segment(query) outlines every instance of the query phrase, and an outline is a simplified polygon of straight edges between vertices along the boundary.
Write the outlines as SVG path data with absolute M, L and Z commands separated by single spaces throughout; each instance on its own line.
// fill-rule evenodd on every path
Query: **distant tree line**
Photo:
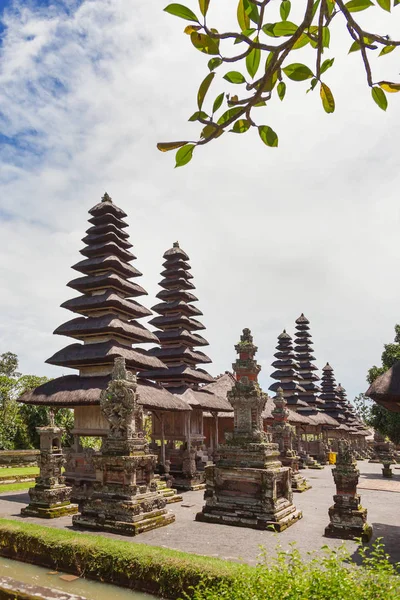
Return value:
M 34 375 L 23 375 L 18 371 L 19 365 L 17 355 L 11 352 L 6 352 L 0 355 L 0 450 L 29 449 L 39 447 L 39 438 L 36 428 L 47 425 L 49 421 L 48 407 L 21 404 L 16 401 L 24 392 L 31 390 L 48 381 L 48 377 L 41 377 Z M 55 418 L 56 424 L 66 429 L 63 441 L 64 444 L 68 443 L 69 432 L 73 426 L 73 414 L 71 410 L 63 408 L 57 411 Z

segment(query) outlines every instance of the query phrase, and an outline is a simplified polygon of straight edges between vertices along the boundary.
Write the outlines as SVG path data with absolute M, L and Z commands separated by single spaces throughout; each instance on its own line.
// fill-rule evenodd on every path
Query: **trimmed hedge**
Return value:
M 192 588 L 203 582 L 208 588 L 212 588 L 223 582 L 233 581 L 235 576 L 250 573 L 254 568 L 222 560 L 136 543 L 132 541 L 119 541 L 99 535 L 85 534 L 11 520 L 0 519 L 0 555 L 85 577 L 154 594 L 170 599 L 180 598 Z

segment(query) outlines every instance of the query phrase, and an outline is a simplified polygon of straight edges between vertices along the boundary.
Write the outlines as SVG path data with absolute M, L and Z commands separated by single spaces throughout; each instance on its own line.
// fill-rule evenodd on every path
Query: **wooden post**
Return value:
M 165 441 L 164 420 L 164 414 L 162 411 L 160 415 L 161 429 L 161 463 L 165 468 Z

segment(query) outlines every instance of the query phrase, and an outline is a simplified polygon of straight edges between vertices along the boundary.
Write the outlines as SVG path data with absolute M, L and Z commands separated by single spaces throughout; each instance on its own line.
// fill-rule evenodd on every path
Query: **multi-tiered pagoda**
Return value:
M 298 371 L 299 365 L 296 361 L 291 336 L 284 330 L 278 337 L 278 344 L 276 347 L 277 352 L 273 355 L 277 359 L 271 364 L 276 370 L 271 374 L 271 378 L 277 380 L 268 389 L 275 392 L 281 387 L 284 397 L 288 405 L 292 410 L 296 410 L 301 406 L 307 406 L 307 404 L 299 399 L 299 392 L 305 393 L 305 389 L 301 387 L 302 378 Z
M 316 383 L 320 378 L 314 373 L 318 369 L 312 362 L 316 358 L 313 356 L 312 337 L 310 333 L 309 320 L 302 314 L 296 321 L 295 346 L 294 348 L 296 360 L 299 366 L 298 371 L 302 377 L 301 386 L 304 391 L 298 391 L 298 395 L 300 399 L 307 403 L 307 408 L 303 407 L 299 407 L 299 412 L 304 412 L 310 414 L 316 411 L 321 403 L 318 396 L 320 389 Z
M 213 377 L 196 365 L 210 363 L 211 359 L 201 351 L 194 349 L 208 345 L 207 340 L 196 332 L 206 328 L 195 317 L 202 315 L 201 311 L 191 304 L 199 299 L 190 292 L 195 288 L 191 281 L 193 277 L 190 272 L 189 256 L 179 247 L 179 242 L 175 242 L 172 248 L 165 252 L 163 265 L 165 269 L 161 274 L 163 278 L 159 284 L 162 289 L 157 296 L 162 302 L 153 307 L 153 311 L 159 315 L 149 322 L 158 329 L 155 333 L 157 341 L 162 346 L 151 349 L 150 354 L 164 362 L 167 367 L 151 371 L 151 378 L 161 382 L 166 386 L 173 388 L 184 386 L 197 389 L 199 385 L 214 381 Z
M 346 419 L 345 408 L 344 403 L 339 394 L 332 366 L 328 363 L 322 368 L 322 380 L 321 384 L 322 392 L 319 397 L 323 402 L 322 410 L 340 423 L 345 423 Z
M 63 307 L 80 316 L 65 323 L 53 332 L 80 341 L 63 348 L 45 362 L 54 365 L 78 369 L 80 376 L 109 375 L 112 371 L 115 357 L 125 357 L 127 367 L 135 372 L 163 367 L 163 363 L 155 356 L 150 356 L 145 350 L 137 348 L 133 349 L 132 344 L 157 342 L 156 336 L 136 320 L 151 315 L 150 311 L 137 302 L 135 298 L 148 294 L 141 286 L 130 279 L 136 279 L 142 274 L 130 264 L 136 258 L 130 251 L 129 235 L 124 231 L 127 226 L 125 221 L 126 213 L 115 205 L 106 193 L 100 202 L 89 211 L 91 217 L 88 221 L 92 224 L 83 240 L 85 246 L 80 252 L 85 258 L 71 267 L 84 275 L 71 281 L 67 285 L 74 290 L 79 291 L 80 295 L 63 303 Z

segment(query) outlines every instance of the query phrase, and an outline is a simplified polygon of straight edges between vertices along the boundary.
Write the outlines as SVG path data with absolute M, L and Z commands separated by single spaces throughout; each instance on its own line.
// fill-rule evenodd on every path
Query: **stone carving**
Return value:
M 367 509 L 360 506 L 360 497 L 357 493 L 357 486 L 359 478 L 359 471 L 351 449 L 350 443 L 345 440 L 339 440 L 336 466 L 332 471 L 336 487 L 336 495 L 334 495 L 334 505 L 329 508 L 330 523 L 325 530 L 325 536 L 334 538 L 347 539 L 361 538 L 363 542 L 368 542 L 372 535 L 372 528 L 367 522 Z
M 268 397 L 262 391 L 257 381 L 257 377 L 260 367 L 253 358 L 258 348 L 254 345 L 250 330 L 244 328 L 240 343 L 235 346 L 239 356 L 233 366 L 237 381 L 232 389 L 228 394 L 228 398 L 234 409 L 234 430 L 232 436 L 227 436 L 226 443 L 217 448 L 215 465 L 205 467 L 206 479 L 205 504 L 202 511 L 196 515 L 196 520 L 262 529 L 272 527 L 277 531 L 281 531 L 297 521 L 302 515 L 292 503 L 291 470 L 280 463 L 278 445 L 272 442 L 270 434 L 263 431 L 262 413 Z
M 126 370 L 124 358 L 116 358 L 111 380 L 106 390 L 102 393 L 100 401 L 102 411 L 110 424 L 110 430 L 102 445 L 102 451 L 93 455 L 92 460 L 96 473 L 96 480 L 93 485 L 93 491 L 90 497 L 82 499 L 79 506 L 79 514 L 73 518 L 74 526 L 128 535 L 133 535 L 172 523 L 175 519 L 174 515 L 166 512 L 166 498 L 157 491 L 157 482 L 153 476 L 157 460 L 156 455 L 150 454 L 143 430 L 143 411 L 138 398 L 136 377 Z
M 374 435 L 374 451 L 376 460 L 370 462 L 378 462 L 383 464 L 382 472 L 383 478 L 392 478 L 393 474 L 391 467 L 391 464 L 395 464 L 396 460 L 393 449 L 393 445 L 382 435 L 377 431 L 376 431 Z

